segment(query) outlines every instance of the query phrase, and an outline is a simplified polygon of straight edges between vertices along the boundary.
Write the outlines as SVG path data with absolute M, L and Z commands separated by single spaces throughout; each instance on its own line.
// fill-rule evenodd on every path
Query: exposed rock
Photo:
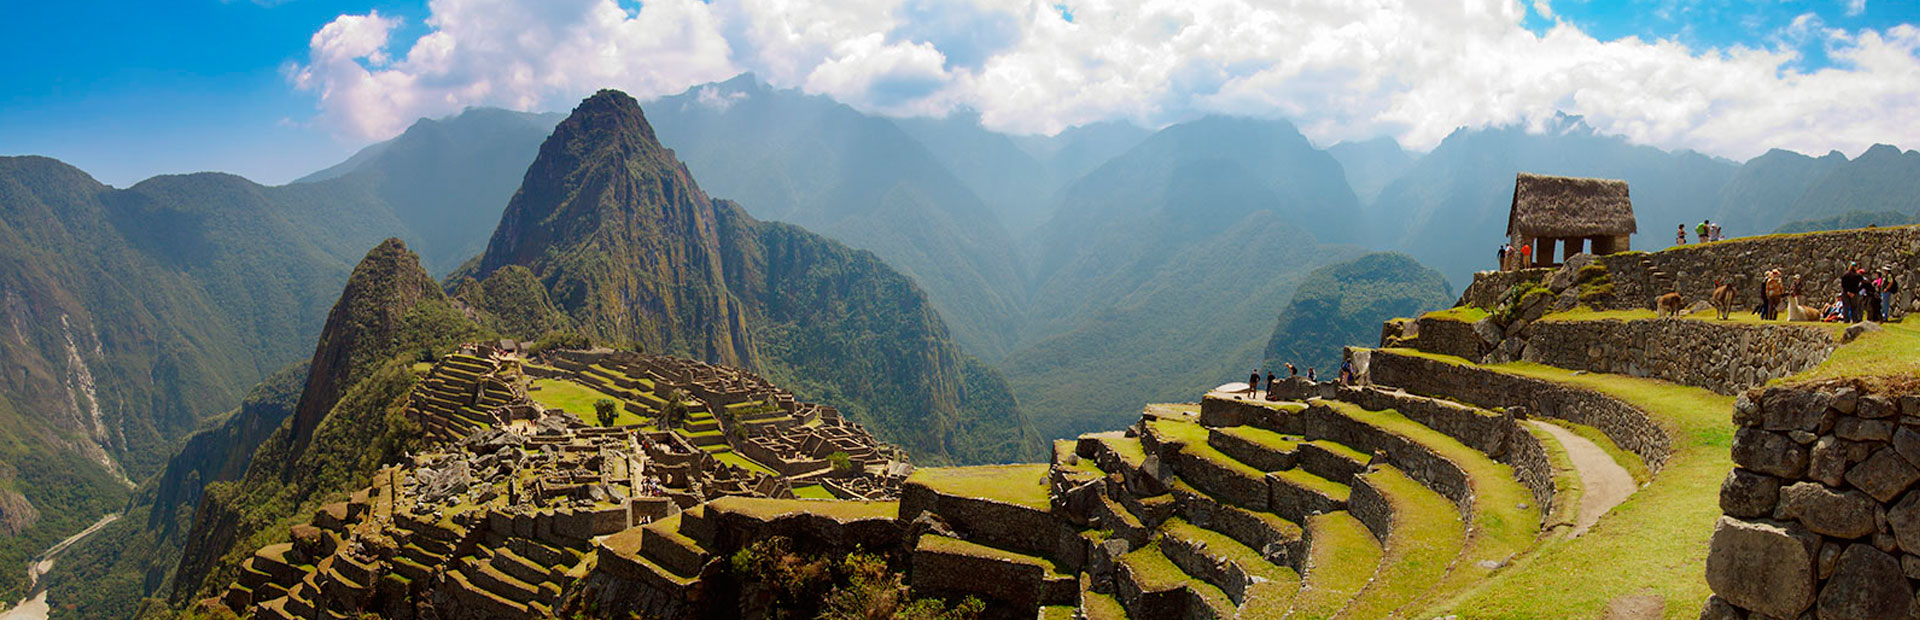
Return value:
M 1849 343 L 1866 334 L 1881 332 L 1885 329 L 1876 323 L 1866 322 L 1861 322 L 1853 325 L 1847 328 L 1843 334 L 1842 339 L 1842 343 Z
M 0 489 L 0 534 L 10 537 L 18 535 L 35 524 L 39 517 L 39 512 L 25 496 L 16 491 L 8 489 Z
M 1853 414 L 1856 409 L 1859 397 L 1858 390 L 1852 387 L 1843 387 L 1833 392 L 1832 408 L 1844 414 Z
M 1806 470 L 1809 451 L 1784 435 L 1753 428 L 1743 428 L 1736 432 L 1732 452 L 1734 463 L 1749 469 L 1782 478 L 1799 478 Z
M 1740 468 L 1734 468 L 1722 483 L 1720 495 L 1720 506 L 1726 514 L 1744 518 L 1766 518 L 1771 515 L 1778 500 L 1781 483 L 1779 479 Z
M 1811 449 L 1807 477 L 1835 487 L 1843 486 L 1847 463 L 1844 450 L 1836 438 L 1829 436 L 1818 439 Z
M 1920 478 L 1920 472 L 1899 457 L 1892 448 L 1882 448 L 1863 462 L 1851 468 L 1845 476 L 1846 481 L 1866 492 L 1881 502 L 1891 501 Z
M 1801 532 L 1797 534 L 1782 526 L 1759 522 L 1750 522 L 1722 516 L 1717 522 L 1707 558 L 1707 581 L 1716 594 L 1737 607 L 1784 618 L 1794 618 L 1814 602 L 1813 562 L 1808 549 L 1810 536 Z
M 1893 440 L 1893 445 L 1897 453 L 1911 465 L 1920 466 L 1920 432 L 1903 427 L 1896 431 Z
M 1722 598 L 1716 595 L 1710 596 L 1700 615 L 1700 620 L 1742 620 L 1746 618 L 1745 614 Z
M 1823 425 L 1829 423 L 1829 409 L 1834 396 L 1821 392 L 1785 389 L 1768 389 L 1762 398 L 1763 427 L 1768 430 L 1803 430 L 1820 434 Z
M 1849 546 L 1841 555 L 1832 577 L 1821 590 L 1819 596 L 1818 615 L 1823 620 L 1907 619 L 1920 617 L 1920 606 L 1916 606 L 1914 596 L 1898 561 L 1893 556 L 1867 545 L 1855 544 Z
M 1846 539 L 1859 538 L 1876 532 L 1874 513 L 1876 506 L 1870 499 L 1857 491 L 1837 492 L 1818 482 L 1799 482 L 1779 489 L 1780 498 L 1775 517 L 1782 520 L 1796 519 L 1813 532 Z
M 1869 395 L 1861 398 L 1856 410 L 1856 415 L 1865 418 L 1874 419 L 1890 417 L 1899 412 L 1897 407 L 1889 398 L 1879 395 Z
M 1920 579 L 1920 556 L 1916 556 L 1911 554 L 1905 554 L 1901 556 L 1900 560 L 1903 573 L 1910 579 Z
M 1901 548 L 1914 551 L 1920 551 L 1920 493 L 1909 493 L 1887 512 L 1887 521 Z

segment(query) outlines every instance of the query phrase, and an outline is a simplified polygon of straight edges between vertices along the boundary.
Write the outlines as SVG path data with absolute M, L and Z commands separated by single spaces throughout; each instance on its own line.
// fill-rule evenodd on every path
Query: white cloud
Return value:
M 1864 13 L 1867 0 L 1843 0 L 1846 15 L 1851 16 L 1856 16 Z
M 558 110 L 600 87 L 623 88 L 644 100 L 752 70 L 770 84 L 824 94 L 861 109 L 888 114 L 941 114 L 960 105 L 976 109 L 989 127 L 1014 132 L 1052 132 L 1074 125 L 1123 117 L 1153 127 L 1211 112 L 1287 118 L 1320 143 L 1390 134 L 1416 149 L 1430 148 L 1457 127 L 1518 123 L 1542 127 L 1558 112 L 1581 115 L 1597 129 L 1649 144 L 1745 159 L 1775 145 L 1815 153 L 1833 149 L 1857 152 L 1873 142 L 1920 143 L 1920 34 L 1910 25 L 1854 31 L 1832 28 L 1810 14 L 1748 48 L 1696 49 L 1672 40 L 1598 40 L 1556 16 L 1546 0 L 1294 0 L 1284 5 L 1258 0 L 819 0 L 649 1 L 633 12 L 612 0 L 435 0 L 425 34 L 402 52 L 389 39 L 399 21 L 376 14 L 340 17 L 313 37 L 307 62 L 292 71 L 296 85 L 319 93 L 322 119 L 356 137 L 379 138 L 395 134 L 414 118 L 454 112 L 468 104 Z M 1799 49 L 1823 50 L 1832 67 L 1806 73 Z M 1538 35 L 1521 26 L 1530 12 L 1554 24 Z

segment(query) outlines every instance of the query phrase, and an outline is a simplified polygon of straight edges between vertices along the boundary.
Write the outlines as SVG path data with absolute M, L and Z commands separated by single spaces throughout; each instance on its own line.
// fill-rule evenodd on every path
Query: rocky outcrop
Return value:
M 1732 450 L 1735 466 L 1720 489 L 1723 515 L 1715 531 L 1707 562 L 1707 579 L 1715 594 L 1702 617 L 1724 617 L 1728 612 L 1791 618 L 1811 612 L 1819 618 L 1913 618 L 1920 615 L 1911 578 L 1920 574 L 1920 491 L 1909 490 L 1920 480 L 1920 431 L 1920 395 L 1840 382 L 1748 390 L 1737 399 L 1733 420 L 1739 427 Z

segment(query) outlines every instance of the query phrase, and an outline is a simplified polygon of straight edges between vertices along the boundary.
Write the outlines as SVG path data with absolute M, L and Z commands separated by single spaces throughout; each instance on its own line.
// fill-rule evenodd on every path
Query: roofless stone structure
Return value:
M 1531 265 L 1525 267 L 1556 265 L 1555 250 L 1559 245 L 1562 259 L 1582 252 L 1603 255 L 1630 250 L 1629 237 L 1638 230 L 1626 182 L 1618 180 L 1540 175 L 1522 172 L 1517 175 L 1507 231 L 1514 247 L 1532 245 Z

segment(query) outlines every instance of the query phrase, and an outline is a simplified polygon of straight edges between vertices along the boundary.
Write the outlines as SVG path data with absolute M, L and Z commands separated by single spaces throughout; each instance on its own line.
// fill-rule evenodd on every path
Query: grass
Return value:
M 1718 319 L 1717 311 L 1709 310 L 1705 312 L 1679 315 L 1679 320 L 1690 320 L 1721 324 L 1756 325 L 1775 325 L 1821 329 L 1837 334 L 1844 331 L 1846 325 L 1837 323 L 1772 321 L 1763 320 L 1758 314 L 1742 311 L 1731 312 L 1726 320 Z M 1623 321 L 1656 320 L 1662 319 L 1656 311 L 1648 309 L 1616 310 L 1595 310 L 1583 305 L 1571 310 L 1548 314 L 1541 318 L 1542 322 L 1596 321 L 1604 320 Z
M 1908 378 L 1920 374 L 1920 348 L 1920 326 L 1901 323 L 1882 323 L 1883 331 L 1864 335 L 1852 342 L 1841 346 L 1824 362 L 1801 374 L 1775 380 L 1779 383 L 1797 383 L 1847 377 L 1861 378 L 1874 382 L 1896 377 Z
M 770 476 L 780 476 L 776 472 L 735 452 L 728 451 L 711 453 L 720 462 L 737 466 L 750 471 Z M 827 498 L 832 498 L 829 493 Z
M 1347 485 L 1329 480 L 1296 467 L 1292 469 L 1284 470 L 1268 474 L 1291 485 L 1309 490 L 1340 502 L 1348 501 L 1350 489 Z
M 1051 504 L 1048 489 L 1048 465 L 1043 463 L 1029 464 L 918 468 L 907 480 L 908 484 L 921 484 L 939 493 L 964 497 L 994 500 L 1044 511 L 1050 510 Z
M 1540 418 L 1540 421 L 1562 427 L 1577 435 L 1594 443 L 1631 474 L 1637 485 L 1643 485 L 1652 480 L 1652 474 L 1645 462 L 1640 456 L 1622 448 L 1598 428 L 1555 418 Z
M 1383 554 L 1380 545 L 1357 519 L 1344 511 L 1316 515 L 1309 518 L 1306 527 L 1312 541 L 1308 566 L 1301 590 L 1294 600 L 1289 617 L 1309 620 L 1333 617 L 1357 593 L 1364 588 L 1380 565 Z
M 1236 426 L 1232 427 L 1217 427 L 1213 431 L 1235 437 L 1276 452 L 1286 453 L 1295 451 L 1300 444 L 1304 442 L 1304 438 L 1292 435 L 1286 435 L 1265 429 L 1251 426 Z
M 832 500 L 837 498 L 823 486 L 818 484 L 801 486 L 794 487 L 793 492 L 796 498 L 801 499 L 819 499 Z
M 1457 590 L 1484 579 L 1491 571 L 1476 564 L 1483 560 L 1501 562 L 1532 547 L 1541 531 L 1541 514 L 1530 489 L 1518 482 L 1511 467 L 1497 462 L 1452 437 L 1412 420 L 1393 410 L 1373 412 L 1348 403 L 1334 401 L 1325 403 L 1342 415 L 1414 441 L 1460 467 L 1466 473 L 1475 497 L 1471 526 L 1458 568 L 1446 576 L 1445 582 L 1433 589 L 1435 594 Z M 1449 501 L 1446 508 L 1458 510 Z
M 1098 440 L 1130 467 L 1138 468 L 1144 465 L 1145 457 L 1144 449 L 1137 438 L 1119 437 L 1103 437 Z
M 1494 370 L 1601 392 L 1645 411 L 1673 438 L 1673 454 L 1655 479 L 1611 511 L 1580 539 L 1553 539 L 1435 611 L 1479 618 L 1596 617 L 1616 597 L 1652 592 L 1665 598 L 1667 618 L 1693 618 L 1709 592 L 1704 580 L 1704 563 L 1713 524 L 1720 514 L 1717 488 L 1732 464 L 1730 459 L 1732 398 L 1704 390 L 1647 379 L 1601 374 L 1575 375 L 1570 371 L 1525 362 L 1489 367 Z
M 1448 570 L 1466 549 L 1466 528 L 1452 502 L 1392 467 L 1380 467 L 1362 476 L 1393 506 L 1393 528 L 1383 545 L 1384 555 L 1373 582 L 1358 595 L 1341 616 L 1352 618 L 1380 618 L 1432 591 L 1448 574 Z
M 589 424 L 598 424 L 593 403 L 602 399 L 611 400 L 619 404 L 620 399 L 580 384 L 557 379 L 535 378 L 531 384 L 539 389 L 529 391 L 529 397 L 536 402 L 551 408 L 557 407 L 577 416 Z M 646 419 L 617 407 L 617 413 L 612 425 L 641 424 Z
M 844 500 L 776 499 L 729 496 L 713 500 L 706 504 L 708 512 L 729 512 L 764 520 L 771 520 L 785 514 L 803 513 L 824 516 L 838 520 L 893 519 L 898 517 L 898 502 L 876 502 Z
M 1167 520 L 1163 527 L 1164 534 L 1180 539 L 1201 543 L 1214 555 L 1222 557 L 1246 570 L 1249 574 L 1276 581 L 1298 581 L 1299 575 L 1290 568 L 1279 566 L 1267 560 L 1256 551 L 1222 533 L 1193 525 L 1176 516 Z
M 1474 323 L 1491 316 L 1487 310 L 1470 306 L 1456 306 L 1451 308 L 1429 312 L 1419 317 L 1425 319 L 1447 320 L 1468 323 Z
M 1082 611 L 1088 620 L 1126 620 L 1128 616 L 1120 603 L 1111 595 L 1088 591 L 1083 591 L 1082 596 Z
M 1047 573 L 1058 573 L 1054 564 L 1046 559 L 1034 556 L 996 548 L 935 534 L 925 534 L 920 537 L 918 545 L 921 550 L 1024 564 L 1040 567 Z

